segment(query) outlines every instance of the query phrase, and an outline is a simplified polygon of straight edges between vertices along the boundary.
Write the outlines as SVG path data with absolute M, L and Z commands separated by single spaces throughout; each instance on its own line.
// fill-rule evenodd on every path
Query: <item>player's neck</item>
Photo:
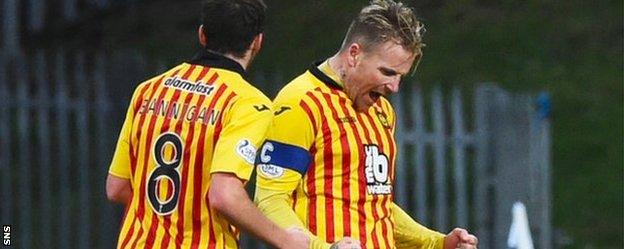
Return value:
M 328 59 L 328 64 L 332 71 L 336 73 L 339 78 L 340 81 L 344 83 L 345 72 L 344 65 L 344 60 L 341 58 L 339 53 L 338 53 Z
M 251 54 L 249 53 L 250 52 L 246 53 L 244 57 L 238 57 L 228 53 L 229 54 L 224 54 L 224 56 L 230 59 L 235 61 L 240 64 L 243 68 L 243 69 L 247 70 L 252 58 Z

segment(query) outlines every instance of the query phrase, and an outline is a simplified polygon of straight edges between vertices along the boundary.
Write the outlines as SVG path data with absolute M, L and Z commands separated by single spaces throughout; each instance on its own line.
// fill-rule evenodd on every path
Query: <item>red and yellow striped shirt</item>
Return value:
M 118 242 L 118 248 L 238 248 L 238 231 L 210 207 L 207 193 L 210 186 L 211 173 L 218 172 L 232 173 L 241 179 L 248 180 L 252 171 L 256 148 L 260 145 L 272 117 L 270 100 L 243 78 L 244 70 L 238 63 L 220 55 L 203 51 L 191 62 L 182 64 L 139 85 L 133 95 L 110 168 L 109 173 L 130 180 L 133 191 L 133 197 L 127 207 Z
M 365 112 L 355 112 L 351 101 L 341 88 L 338 78 L 326 62 L 319 66 L 315 66 L 282 89 L 274 102 L 274 120 L 267 134 L 267 139 L 261 148 L 256 159 L 257 171 L 256 202 L 263 213 L 282 227 L 298 226 L 307 228 L 316 236 L 312 240 L 312 248 L 326 249 L 331 247 L 326 242 L 333 243 L 347 236 L 360 240 L 364 248 L 414 248 L 441 249 L 444 244 L 444 235 L 420 225 L 392 201 L 396 147 L 394 139 L 395 121 L 394 111 L 388 101 L 382 98 Z
M 393 136 L 395 124 L 394 112 L 388 101 L 382 98 L 365 112 L 356 112 L 352 106 L 352 102 L 340 86 L 316 67 L 312 68 L 288 84 L 278 95 L 274 102 L 274 120 L 268 132 L 266 141 L 261 148 L 257 159 L 258 179 L 257 183 L 260 195 L 255 197 L 261 199 L 267 197 L 262 195 L 263 190 L 293 193 L 289 201 L 299 218 L 310 231 L 324 241 L 331 243 L 339 240 L 346 236 L 360 240 L 365 248 L 394 248 L 395 244 L 394 232 L 395 222 L 392 215 L 394 170 L 396 155 L 396 144 Z

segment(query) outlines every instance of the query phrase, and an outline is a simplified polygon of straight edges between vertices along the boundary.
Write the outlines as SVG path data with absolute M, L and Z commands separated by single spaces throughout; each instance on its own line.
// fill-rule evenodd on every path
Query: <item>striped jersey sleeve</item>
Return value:
M 224 118 L 224 128 L 215 147 L 212 163 L 211 173 L 219 172 L 226 173 L 233 173 L 239 178 L 245 180 L 249 180 L 254 164 L 257 149 L 264 139 L 268 127 L 272 119 L 271 104 L 269 99 L 263 96 L 256 95 L 251 97 L 242 98 L 235 101 Z
M 293 86 L 288 86 L 279 93 L 273 103 L 273 119 L 267 132 L 266 139 L 262 147 L 260 148 L 256 162 L 258 174 L 257 177 L 257 185 L 262 188 L 271 190 L 288 191 L 292 192 L 296 187 L 299 181 L 306 172 L 311 159 L 309 149 L 313 144 L 316 134 L 316 124 L 305 104 L 302 105 L 301 97 L 305 95 L 306 90 L 305 86 L 295 85 Z
M 134 112 L 132 108 L 128 108 L 127 112 L 117 143 L 116 147 L 111 164 L 109 170 L 109 174 L 122 178 L 127 179 L 131 179 L 130 164 L 130 153 L 129 149 L 130 145 L 130 130 L 133 122 Z

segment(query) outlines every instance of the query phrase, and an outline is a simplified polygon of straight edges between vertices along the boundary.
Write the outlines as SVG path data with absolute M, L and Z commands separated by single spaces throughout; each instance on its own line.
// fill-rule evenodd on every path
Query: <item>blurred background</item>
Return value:
M 426 26 L 424 57 L 414 75 L 403 81 L 400 95 L 393 98 L 399 117 L 399 149 L 404 151 L 399 158 L 396 200 L 422 223 L 442 231 L 461 225 L 476 233 L 482 239 L 480 248 L 506 248 L 514 201 L 522 201 L 526 206 L 535 248 L 624 248 L 623 106 L 623 37 L 624 25 L 622 1 L 537 1 L 479 0 L 433 1 L 404 1 L 414 8 Z M 191 58 L 198 49 L 197 34 L 200 1 L 90 0 L 1 0 L 0 5 L 0 183 L 0 223 L 12 226 L 11 243 L 16 248 L 111 248 L 115 246 L 123 207 L 107 203 L 104 191 L 104 181 L 125 110 L 134 88 L 142 81 Z M 264 47 L 250 70 L 252 81 L 271 98 L 291 79 L 301 73 L 314 61 L 327 58 L 336 52 L 350 21 L 367 1 L 303 1 L 265 0 L 269 8 Z M 245 238 L 245 248 L 261 247 Z

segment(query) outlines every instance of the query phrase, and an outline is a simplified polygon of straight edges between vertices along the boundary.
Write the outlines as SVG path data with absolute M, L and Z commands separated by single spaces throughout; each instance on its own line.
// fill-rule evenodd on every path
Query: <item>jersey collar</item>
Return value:
M 319 67 L 324 61 L 319 61 L 312 63 L 312 64 L 309 69 L 310 73 L 313 75 L 318 79 L 327 85 L 331 88 L 338 89 L 343 89 L 342 85 L 335 81 L 327 75 L 320 70 Z
M 247 77 L 246 72 L 244 68 L 237 62 L 220 54 L 204 49 L 200 49 L 200 51 L 188 62 L 191 64 L 202 65 L 202 66 L 218 68 L 224 69 L 235 72 L 239 74 L 244 77 Z

